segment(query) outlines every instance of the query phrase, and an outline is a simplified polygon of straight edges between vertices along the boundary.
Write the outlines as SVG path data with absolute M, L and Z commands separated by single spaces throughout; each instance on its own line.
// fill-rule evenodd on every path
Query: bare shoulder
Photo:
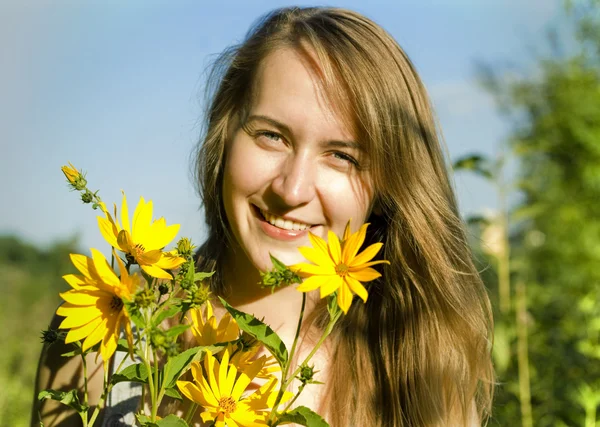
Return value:
M 46 427 L 58 426 L 62 427 L 81 426 L 81 420 L 76 412 L 62 404 L 51 400 L 39 402 L 37 398 L 40 391 L 47 389 L 66 391 L 77 389 L 81 399 L 83 395 L 84 386 L 83 365 L 80 357 L 67 358 L 60 355 L 73 350 L 72 346 L 57 342 L 50 345 L 44 344 L 41 353 L 38 366 L 31 416 L 31 426 L 39 426 L 41 420 Z M 96 353 L 87 356 L 86 361 L 89 379 L 88 384 L 88 399 L 91 405 L 96 405 L 102 392 L 104 371 L 100 358 L 96 363 Z M 50 325 L 53 329 L 58 327 L 63 319 L 55 314 Z

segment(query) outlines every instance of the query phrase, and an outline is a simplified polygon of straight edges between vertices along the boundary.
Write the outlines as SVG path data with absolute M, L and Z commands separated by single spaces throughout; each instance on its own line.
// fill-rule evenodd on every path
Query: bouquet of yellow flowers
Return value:
M 272 256 L 273 270 L 261 274 L 263 286 L 273 288 L 298 284 L 297 290 L 303 293 L 302 307 L 293 344 L 290 351 L 271 327 L 253 316 L 235 309 L 220 297 L 218 301 L 228 312 L 219 320 L 214 315 L 210 289 L 206 282 L 214 272 L 196 271 L 193 245 L 188 238 L 181 238 L 173 251 L 165 250 L 179 232 L 179 225 L 167 225 L 164 218 L 153 220 L 153 203 L 141 198 L 131 217 L 124 193 L 120 209 L 115 206 L 112 214 L 96 192 L 89 191 L 84 174 L 70 164 L 61 168 L 71 188 L 80 192 L 82 200 L 101 212 L 98 221 L 99 231 L 112 248 L 110 261 L 97 249 L 91 248 L 91 256 L 71 254 L 72 263 L 80 273 L 62 276 L 72 289 L 60 294 L 64 302 L 55 312 L 64 318 L 59 328 L 68 332 L 45 331 L 44 337 L 61 337 L 74 348 L 64 357 L 82 357 L 84 392 L 48 390 L 41 391 L 37 398 L 58 400 L 76 410 L 86 427 L 94 425 L 113 387 L 123 381 L 142 383 L 149 405 L 142 407 L 135 417 L 140 426 L 189 426 L 198 414 L 203 422 L 216 426 L 273 426 L 292 423 L 313 427 L 329 425 L 324 419 L 306 406 L 292 406 L 306 385 L 316 383 L 310 361 L 342 315 L 348 312 L 354 293 L 366 302 L 368 294 L 362 283 L 377 279 L 381 274 L 371 267 L 386 260 L 371 261 L 381 249 L 382 243 L 372 244 L 359 254 L 369 224 L 362 225 L 358 232 L 351 234 L 349 222 L 341 241 L 331 230 L 327 241 L 309 232 L 311 247 L 300 247 L 299 251 L 308 262 L 287 266 Z M 321 298 L 327 298 L 329 321 L 316 345 L 299 365 L 292 366 L 302 323 L 307 292 L 319 289 Z M 104 364 L 104 385 L 99 404 L 92 411 L 88 403 L 86 355 L 94 351 Z M 156 413 L 165 396 L 187 402 L 188 411 L 183 418 L 171 414 L 161 419 Z M 125 356 L 111 373 L 110 363 L 116 352 L 125 352 L 133 362 L 125 366 Z M 183 333 L 188 330 L 193 334 L 195 346 L 182 351 Z M 302 383 L 295 394 L 287 391 L 295 378 Z M 258 377 L 263 385 L 250 391 L 248 386 Z M 265 348 L 268 355 L 257 356 Z

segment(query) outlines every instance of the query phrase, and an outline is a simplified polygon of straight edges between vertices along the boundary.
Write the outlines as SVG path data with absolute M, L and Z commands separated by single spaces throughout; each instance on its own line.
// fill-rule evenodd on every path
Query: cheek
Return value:
M 267 156 L 250 140 L 242 136 L 233 140 L 231 144 L 228 148 L 227 157 L 224 170 L 223 187 L 223 194 L 227 210 L 229 211 L 231 206 L 227 206 L 228 202 L 231 205 L 234 200 L 239 200 L 262 192 L 269 184 L 276 166 L 271 159 Z M 231 212 L 227 212 L 229 217 Z
M 348 220 L 352 220 L 351 226 L 353 231 L 357 231 L 361 224 L 366 221 L 370 213 L 373 197 L 373 193 L 368 183 L 356 177 L 343 176 L 337 173 L 335 175 L 331 174 L 324 174 L 322 177 L 321 196 L 325 213 L 329 220 L 328 226 L 338 235 L 342 234 Z

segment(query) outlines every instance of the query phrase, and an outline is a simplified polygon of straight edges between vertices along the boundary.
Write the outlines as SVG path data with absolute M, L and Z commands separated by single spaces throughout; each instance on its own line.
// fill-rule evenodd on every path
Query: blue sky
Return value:
M 141 195 L 154 201 L 156 215 L 182 225 L 180 233 L 199 241 L 203 234 L 203 219 L 190 175 L 190 154 L 199 136 L 205 71 L 212 58 L 230 44 L 240 41 L 251 23 L 262 14 L 274 8 L 290 4 L 313 5 L 279 1 L 82 1 L 0 0 L 0 172 L 0 234 L 13 233 L 42 245 L 78 234 L 83 247 L 106 249 L 96 227 L 96 214 L 66 188 L 60 166 L 69 161 L 88 172 L 90 187 L 99 190 L 106 203 L 120 202 L 120 189 L 125 190 L 132 206 Z M 451 158 L 475 151 L 494 155 L 510 127 L 496 113 L 492 99 L 476 85 L 475 61 L 518 63 L 526 70 L 532 63 L 533 52 L 544 44 L 544 30 L 561 22 L 562 0 L 419 0 L 399 1 L 333 1 L 327 4 L 358 10 L 379 23 L 395 37 L 414 62 L 434 102 Z M 463 215 L 495 206 L 493 190 L 478 179 L 457 174 L 456 186 Z

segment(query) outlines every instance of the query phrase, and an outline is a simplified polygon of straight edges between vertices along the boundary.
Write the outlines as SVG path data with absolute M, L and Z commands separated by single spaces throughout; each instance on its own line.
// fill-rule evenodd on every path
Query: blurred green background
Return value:
M 516 66 L 508 54 L 495 63 L 484 57 L 476 66 L 470 63 L 481 92 L 492 96 L 507 131 L 480 151 L 476 145 L 458 150 L 448 141 L 462 201 L 468 192 L 479 209 L 464 209 L 474 254 L 494 305 L 496 327 L 494 353 L 498 384 L 491 426 L 598 426 L 600 398 L 600 184 L 600 1 L 583 0 L 560 3 L 561 28 L 548 28 L 543 38 L 544 49 L 532 49 L 526 72 Z M 42 245 L 17 227 L 14 233 L 4 224 L 0 242 L 0 276 L 3 282 L 0 303 L 0 341 L 4 348 L 0 355 L 0 426 L 28 426 L 35 371 L 40 349 L 39 332 L 45 328 L 60 299 L 57 293 L 67 288 L 61 276 L 72 271 L 67 255 L 90 245 L 88 240 L 75 237 L 47 239 Z M 76 207 L 77 216 L 84 215 L 94 219 L 86 207 Z M 153 186 L 143 182 L 139 186 L 146 191 L 152 191 Z M 180 151 L 187 152 L 193 144 L 189 140 Z M 7 213 L 9 198 L 3 198 L 3 210 Z M 41 208 L 34 213 L 41 217 L 45 213 Z M 62 159 L 55 169 L 70 159 Z M 75 163 L 87 170 L 89 165 Z M 133 164 L 129 170 L 144 166 Z

